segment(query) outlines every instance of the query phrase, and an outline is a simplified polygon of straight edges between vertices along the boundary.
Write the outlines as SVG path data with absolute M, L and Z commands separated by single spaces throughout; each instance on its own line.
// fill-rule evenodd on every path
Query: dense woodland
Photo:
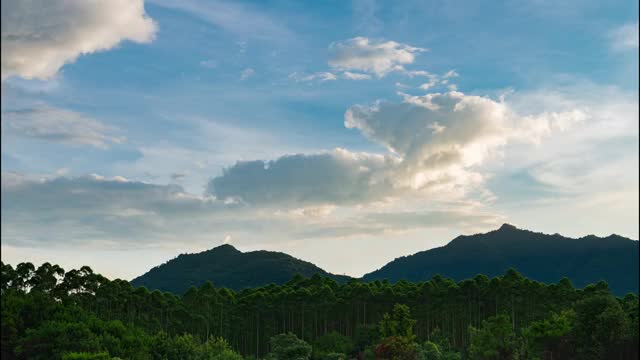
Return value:
M 14 267 L 3 263 L 1 276 L 2 342 L 2 359 L 247 359 L 511 359 L 638 359 L 638 294 L 614 297 L 604 281 L 576 290 L 567 278 L 556 284 L 545 284 L 525 278 L 513 269 L 491 279 L 482 275 L 458 282 L 436 275 L 431 280 L 421 283 L 352 280 L 342 285 L 329 278 L 296 276 L 284 285 L 269 285 L 236 292 L 207 283 L 199 288 L 191 287 L 181 296 L 134 286 L 123 280 L 109 280 L 86 267 L 66 272 L 58 266 L 46 263 L 36 269 L 31 263 L 22 263 Z

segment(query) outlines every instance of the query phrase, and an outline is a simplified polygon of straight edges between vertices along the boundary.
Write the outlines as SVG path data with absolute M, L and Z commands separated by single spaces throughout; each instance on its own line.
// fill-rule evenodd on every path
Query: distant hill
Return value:
M 340 282 L 346 282 L 351 277 L 331 274 L 313 264 L 293 257 L 284 253 L 267 251 L 242 252 L 230 245 L 223 245 L 206 251 L 193 254 L 181 254 L 176 258 L 154 268 L 130 282 L 135 286 L 144 286 L 152 290 L 168 291 L 177 294 L 182 294 L 192 285 L 199 287 L 209 279 L 216 287 L 226 287 L 237 290 L 265 285 L 270 283 L 284 284 L 296 274 L 310 277 L 315 274 L 330 277 Z
M 591 235 L 577 239 L 564 237 L 558 234 L 550 235 L 519 229 L 507 223 L 498 229 L 487 233 L 468 236 L 459 236 L 445 246 L 432 249 L 396 259 L 377 270 L 363 276 L 362 280 L 369 281 L 386 279 L 395 282 L 403 279 L 416 282 L 426 280 L 437 274 L 458 280 L 471 278 L 478 274 L 484 274 L 490 277 L 502 275 L 512 266 L 526 277 L 547 283 L 556 283 L 563 277 L 569 278 L 575 287 L 582 287 L 600 280 L 605 280 L 614 294 L 623 295 L 629 292 L 638 293 L 639 249 L 638 242 L 615 234 L 602 238 Z M 242 252 L 230 245 L 223 245 L 204 252 L 193 254 L 183 254 L 130 281 L 134 285 L 182 294 L 192 285 L 199 286 L 209 279 L 217 287 L 226 287 L 236 290 L 265 285 L 270 283 L 283 284 L 297 274 L 310 277 L 315 274 L 330 277 L 340 282 L 348 281 L 351 277 L 331 274 L 313 264 L 279 252 L 262 251 Z
M 605 279 L 614 294 L 623 295 L 629 292 L 638 293 L 639 249 L 639 242 L 616 235 L 601 238 L 592 235 L 576 239 L 564 237 L 558 234 L 550 235 L 519 229 L 509 224 L 505 224 L 497 230 L 486 233 L 469 236 L 459 236 L 443 247 L 432 249 L 396 259 L 375 271 L 364 275 L 363 279 L 369 281 L 386 279 L 393 282 L 403 279 L 411 281 L 427 280 L 436 274 L 459 280 L 470 278 L 478 274 L 484 274 L 490 277 L 503 274 L 508 268 L 513 267 L 526 277 L 548 283 L 557 282 L 563 277 L 568 277 L 577 288 Z

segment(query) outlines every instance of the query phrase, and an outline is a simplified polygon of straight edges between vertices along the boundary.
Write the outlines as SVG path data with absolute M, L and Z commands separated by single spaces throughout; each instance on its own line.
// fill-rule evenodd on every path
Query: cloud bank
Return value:
M 295 206 L 361 204 L 384 201 L 392 198 L 412 195 L 417 196 L 447 193 L 455 198 L 478 188 L 484 182 L 484 176 L 476 169 L 490 157 L 499 155 L 504 146 L 510 142 L 535 143 L 555 130 L 563 131 L 586 118 L 584 113 L 577 109 L 565 112 L 556 112 L 522 116 L 514 112 L 508 104 L 483 97 L 453 91 L 445 93 L 435 93 L 419 96 L 403 95 L 403 103 L 380 102 L 368 106 L 354 105 L 345 112 L 345 127 L 360 130 L 363 135 L 388 149 L 386 154 L 356 153 L 341 149 L 319 154 L 287 155 L 271 161 L 254 161 L 238 162 L 210 181 L 207 191 L 216 198 L 263 206 Z
M 74 62 L 78 56 L 111 49 L 126 40 L 143 43 L 152 41 L 158 26 L 145 13 L 143 0 L 96 0 L 92 1 L 76 0 L 56 1 L 44 0 L 29 1 L 13 0 L 2 0 L 1 47 L 2 52 L 1 71 L 3 80 L 10 76 L 18 76 L 29 79 L 46 79 L 55 75 L 63 65 Z
M 498 223 L 500 218 L 488 213 L 470 213 L 467 204 L 443 210 L 433 209 L 415 209 L 409 212 L 391 207 L 361 211 L 318 206 L 285 210 L 262 209 L 244 204 L 218 200 L 208 196 L 198 196 L 187 193 L 179 185 L 160 185 L 132 181 L 119 176 L 107 177 L 94 174 L 80 177 L 37 177 L 8 172 L 2 172 L 2 244 L 21 247 L 48 244 L 52 246 L 88 246 L 104 249 L 139 249 L 183 242 L 210 247 L 212 239 L 225 237 L 243 240 L 245 244 L 253 242 L 260 243 L 267 237 L 287 241 L 329 237 L 338 238 L 399 232 L 415 229 L 455 224 L 459 226 L 479 226 Z

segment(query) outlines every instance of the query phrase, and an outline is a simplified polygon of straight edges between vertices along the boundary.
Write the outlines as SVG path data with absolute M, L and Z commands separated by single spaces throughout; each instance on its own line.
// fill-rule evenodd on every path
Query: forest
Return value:
M 547 284 L 525 278 L 513 268 L 493 279 L 483 275 L 457 282 L 438 275 L 425 282 L 351 281 L 341 284 L 330 278 L 317 275 L 307 278 L 297 275 L 283 285 L 271 285 L 235 291 L 208 282 L 199 288 L 191 287 L 181 296 L 134 286 L 123 279 L 110 280 L 85 267 L 68 271 L 47 262 L 36 268 L 32 263 L 21 263 L 14 267 L 1 263 L 2 359 L 206 359 L 229 360 L 254 359 L 300 360 L 307 359 L 442 359 L 638 359 L 638 294 L 630 293 L 622 297 L 614 297 L 605 281 L 577 289 L 565 278 L 555 284 Z

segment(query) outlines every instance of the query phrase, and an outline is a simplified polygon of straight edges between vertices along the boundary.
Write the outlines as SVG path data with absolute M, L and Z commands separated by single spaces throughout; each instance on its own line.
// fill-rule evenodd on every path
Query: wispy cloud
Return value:
M 280 41 L 291 40 L 295 35 L 277 19 L 251 5 L 233 1 L 207 0 L 149 0 L 150 3 L 163 7 L 182 11 L 206 21 L 224 30 L 237 36 Z
M 123 143 L 127 138 L 115 135 L 116 129 L 105 125 L 98 121 L 73 111 L 49 107 L 2 112 L 2 130 L 14 135 L 28 138 L 74 145 L 88 145 L 103 149 L 107 149 L 110 145 Z
M 342 77 L 349 80 L 366 80 L 371 79 L 371 75 L 367 74 L 358 73 L 348 72 L 350 71 L 345 71 L 344 73 L 343 71 Z
M 336 75 L 330 72 L 318 72 L 310 74 L 306 74 L 295 72 L 289 75 L 289 78 L 294 80 L 297 82 L 307 82 L 317 80 L 321 82 L 337 80 Z
M 240 80 L 245 80 L 252 76 L 255 72 L 254 69 L 250 68 L 245 68 L 241 73 Z
M 639 26 L 638 22 L 634 23 L 631 23 L 620 26 L 614 29 L 609 33 L 609 37 L 611 41 L 611 45 L 614 50 L 621 51 L 637 51 L 639 47 Z

